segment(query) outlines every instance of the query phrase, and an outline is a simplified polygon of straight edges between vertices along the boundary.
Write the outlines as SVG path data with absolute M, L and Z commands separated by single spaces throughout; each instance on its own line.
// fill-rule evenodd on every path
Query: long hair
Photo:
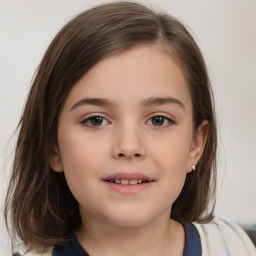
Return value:
M 14 233 L 27 245 L 31 247 L 42 247 L 52 245 L 61 240 L 69 229 L 75 230 L 82 223 L 77 202 L 69 190 L 63 173 L 57 173 L 52 170 L 49 163 L 49 156 L 54 154 L 54 148 L 58 147 L 57 134 L 57 127 L 59 115 L 66 98 L 72 88 L 83 75 L 100 61 L 116 53 L 140 44 L 152 45 L 160 44 L 169 49 L 169 54 L 174 56 L 179 62 L 186 77 L 192 102 L 194 129 L 204 120 L 209 120 L 209 131 L 204 152 L 197 166 L 197 170 L 188 174 L 181 193 L 173 205 L 170 217 L 176 220 L 206 222 L 212 218 L 215 199 L 216 177 L 216 154 L 217 138 L 211 86 L 203 57 L 195 41 L 185 27 L 176 19 L 166 14 L 155 12 L 148 8 L 139 4 L 126 2 L 118 2 L 99 6 L 82 13 L 65 25 L 56 36 L 48 48 L 36 72 L 24 109 L 18 128 L 18 135 L 11 179 L 5 203 L 5 213 L 6 223 L 9 215 Z

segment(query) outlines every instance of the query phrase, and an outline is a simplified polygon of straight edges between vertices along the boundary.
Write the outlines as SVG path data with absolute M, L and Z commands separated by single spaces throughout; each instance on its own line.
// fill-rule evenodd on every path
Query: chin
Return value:
M 117 211 L 118 215 L 114 214 L 116 215 L 108 216 L 108 222 L 109 222 L 113 225 L 121 227 L 136 227 L 141 226 L 149 222 L 153 219 L 153 216 L 151 216 L 144 211 L 138 210 L 134 212 L 128 211 L 125 212 Z

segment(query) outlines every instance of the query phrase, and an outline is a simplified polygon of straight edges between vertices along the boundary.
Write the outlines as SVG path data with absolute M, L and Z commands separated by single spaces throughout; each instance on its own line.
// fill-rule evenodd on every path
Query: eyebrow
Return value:
M 176 104 L 180 107 L 184 109 L 185 109 L 185 107 L 183 103 L 179 100 L 175 98 L 171 97 L 151 97 L 147 98 L 140 103 L 140 106 L 145 107 L 157 106 L 167 104 Z M 111 100 L 103 98 L 84 98 L 80 100 L 71 107 L 70 111 L 79 106 L 84 105 L 93 105 L 103 107 L 117 108 L 118 106 L 119 105 L 115 102 Z
M 156 106 L 160 105 L 169 104 L 176 104 L 182 108 L 185 109 L 185 107 L 183 103 L 179 100 L 175 98 L 171 97 L 151 97 L 146 99 L 140 104 L 140 105 L 144 107 Z

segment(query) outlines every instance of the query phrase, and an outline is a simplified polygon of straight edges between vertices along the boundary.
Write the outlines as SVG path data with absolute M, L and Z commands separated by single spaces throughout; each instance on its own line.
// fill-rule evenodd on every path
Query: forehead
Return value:
M 137 46 L 132 48 L 115 54 L 101 61 L 92 68 L 78 81 L 69 94 L 66 103 L 69 105 L 80 98 L 85 97 L 92 97 L 113 99 L 119 104 L 142 102 L 143 99 L 151 97 L 173 97 L 178 99 L 183 102 L 187 107 L 191 107 L 191 102 L 188 87 L 185 76 L 177 61 L 174 60 L 168 52 L 157 46 L 151 45 Z

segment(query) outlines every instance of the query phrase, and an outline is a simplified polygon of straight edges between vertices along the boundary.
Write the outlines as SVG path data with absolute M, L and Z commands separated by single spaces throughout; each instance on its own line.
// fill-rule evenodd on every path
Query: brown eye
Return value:
M 82 124 L 89 127 L 98 127 L 106 124 L 108 121 L 104 118 L 100 116 L 92 116 L 88 118 L 86 118 L 86 119 L 82 121 Z
M 103 122 L 103 118 L 102 118 L 98 116 L 94 117 L 93 116 L 90 120 L 91 124 L 94 126 L 98 126 L 102 124 Z
M 160 128 L 164 128 L 170 126 L 170 125 L 176 123 L 171 119 L 170 118 L 163 116 L 158 115 L 151 117 L 149 121 L 146 123 L 150 123 L 149 124 Z
M 161 116 L 156 116 L 152 118 L 152 124 L 156 126 L 160 126 L 163 125 L 163 124 L 165 120 L 165 118 Z

